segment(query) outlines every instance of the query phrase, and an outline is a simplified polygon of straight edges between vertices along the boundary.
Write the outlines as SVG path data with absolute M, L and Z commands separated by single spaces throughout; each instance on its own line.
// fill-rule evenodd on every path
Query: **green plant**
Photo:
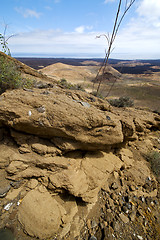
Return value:
M 149 163 L 150 163 L 151 169 L 156 176 L 160 176 L 160 152 L 156 151 L 152 151 L 152 152 L 146 155 L 146 158 Z
M 91 93 L 92 95 L 97 97 L 101 99 L 105 99 L 104 98 L 99 92 L 98 95 L 96 91 L 92 91 Z
M 74 84 L 72 88 L 74 90 L 76 90 L 85 91 L 82 85 L 80 84 Z
M 133 100 L 132 100 L 128 97 L 121 97 L 118 99 L 111 99 L 107 101 L 111 104 L 110 105 L 117 107 L 120 107 L 118 108 L 123 107 L 130 107 L 134 106 L 134 104 Z
M 0 56 L 0 95 L 8 89 L 15 89 L 24 87 L 29 88 L 32 86 L 33 82 L 32 80 L 24 78 L 21 77 L 21 73 L 22 72 L 18 71 L 17 67 L 14 62 L 10 60 L 6 57 L 6 59 L 4 56 Z
M 10 50 L 8 46 L 8 42 L 6 42 L 3 35 L 1 33 L 0 35 L 0 44 L 2 48 L 2 51 L 8 55 L 11 56 Z
M 11 54 L 10 50 L 8 46 L 8 40 L 12 37 L 16 35 L 11 35 L 8 37 L 6 37 L 6 33 L 8 25 L 6 24 L 5 23 L 4 32 L 2 35 L 0 32 L 0 44 L 2 48 L 2 52 L 6 53 L 7 55 L 11 56 Z
M 60 81 L 61 86 L 62 86 L 66 89 L 71 89 L 72 85 L 73 86 L 70 82 L 69 84 L 66 79 L 62 78 Z
M 75 90 L 79 90 L 84 91 L 84 89 L 81 84 L 74 84 L 68 83 L 66 79 L 64 79 L 64 78 L 60 80 L 60 82 L 61 86 L 62 86 L 67 89 Z

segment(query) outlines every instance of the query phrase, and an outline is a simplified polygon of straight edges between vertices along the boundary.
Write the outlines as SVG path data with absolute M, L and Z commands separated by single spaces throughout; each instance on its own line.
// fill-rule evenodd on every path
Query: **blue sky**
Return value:
M 9 46 L 11 50 L 12 56 L 47 57 L 104 57 L 106 47 L 107 49 L 106 39 L 103 37 L 97 39 L 96 36 L 102 34 L 111 34 L 118 5 L 119 0 L 5 0 L 1 2 L 0 13 L 0 32 L 3 33 L 5 24 L 8 24 L 7 33 L 8 36 L 15 34 L 15 36 L 9 39 Z M 121 26 L 114 44 L 114 49 L 111 55 L 112 58 L 127 59 L 160 59 L 160 0 L 137 0 L 127 14 Z M 123 12 L 125 0 L 121 0 L 123 1 L 121 12 Z

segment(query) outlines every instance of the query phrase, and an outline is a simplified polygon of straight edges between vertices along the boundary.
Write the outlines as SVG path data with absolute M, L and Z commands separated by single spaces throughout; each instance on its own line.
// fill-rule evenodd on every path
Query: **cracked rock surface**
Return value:
M 158 236 L 158 228 L 159 178 L 155 177 L 151 171 L 149 164 L 145 160 L 145 154 L 153 150 L 160 154 L 159 140 L 160 136 L 160 119 L 159 115 L 140 109 L 128 108 L 120 110 L 109 106 L 107 102 L 92 96 L 84 92 L 65 90 L 55 86 L 47 89 L 49 94 L 43 94 L 44 89 L 35 89 L 31 91 L 17 90 L 9 91 L 1 95 L 0 104 L 0 211 L 0 223 L 2 228 L 6 227 L 13 230 L 17 240 L 46 239 L 123 239 L 150 239 Z

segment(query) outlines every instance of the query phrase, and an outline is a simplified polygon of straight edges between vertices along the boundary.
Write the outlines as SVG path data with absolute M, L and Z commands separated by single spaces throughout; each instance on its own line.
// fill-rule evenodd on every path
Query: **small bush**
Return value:
M 82 85 L 80 84 L 77 84 L 73 85 L 73 87 L 76 91 L 77 90 L 85 91 Z
M 160 115 L 160 110 L 157 110 L 157 109 L 152 112 L 155 113 L 159 115 Z
M 153 172 L 157 177 L 160 176 L 160 153 L 156 151 L 153 151 L 147 155 L 146 156 L 147 161 L 150 163 L 151 168 Z
M 97 91 L 95 91 L 91 92 L 92 95 L 97 97 L 101 99 L 105 99 L 104 98 L 99 92 L 97 95 Z
M 68 83 L 66 79 L 65 80 L 64 78 L 60 80 L 60 83 L 65 89 L 78 90 L 84 91 L 83 87 L 81 86 L 83 85 L 78 84 L 74 84 Z
M 8 89 L 15 89 L 19 88 L 24 87 L 28 88 L 32 86 L 32 80 L 26 79 L 27 78 L 22 78 L 21 75 L 20 71 L 18 71 L 16 66 L 14 62 L 8 60 L 1 56 L 0 59 L 0 95 Z
M 134 106 L 134 104 L 133 100 L 132 100 L 128 97 L 121 97 L 118 99 L 112 99 L 108 100 L 110 104 L 111 105 L 116 107 L 120 107 L 118 108 L 123 107 L 130 107 Z
M 60 80 L 60 84 L 66 89 L 71 89 L 73 85 L 72 84 L 67 82 L 67 80 L 63 78 L 63 79 Z

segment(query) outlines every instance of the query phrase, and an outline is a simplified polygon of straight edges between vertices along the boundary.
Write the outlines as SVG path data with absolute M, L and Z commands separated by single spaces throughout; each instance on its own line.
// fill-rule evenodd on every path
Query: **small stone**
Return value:
M 19 188 L 21 184 L 21 181 L 16 181 L 14 182 L 10 182 L 10 185 L 15 189 Z
M 158 205 L 158 201 L 156 200 L 154 200 L 154 202 L 157 206 Z
M 28 183 L 27 187 L 31 189 L 33 189 L 37 187 L 38 183 L 39 182 L 35 179 L 31 179 Z
M 118 211 L 121 212 L 122 209 L 119 205 L 118 207 Z
M 109 201 L 110 208 L 114 208 L 115 206 L 114 207 L 114 202 L 111 198 L 107 201 Z
M 117 190 L 118 186 L 116 182 L 114 182 L 113 184 L 112 182 L 111 188 L 115 190 L 116 188 Z
M 98 239 L 94 236 L 92 236 L 88 239 L 91 240 L 96 240 Z
M 145 228 L 147 226 L 148 222 L 145 218 L 144 224 Z
M 139 235 L 137 235 L 137 237 L 139 240 L 143 240 L 143 237 Z
M 17 210 L 14 210 L 14 212 L 13 210 L 9 216 L 9 219 L 12 220 L 14 220 L 16 218 Z M 0 237 L 0 239 L 1 239 L 1 238 Z
M 109 224 L 110 223 L 113 221 L 113 217 L 114 218 L 112 213 L 107 213 L 106 220 Z
M 45 107 L 43 106 L 39 106 L 41 107 L 37 108 L 37 111 L 40 113 L 44 113 L 45 111 Z
M 144 218 L 141 216 L 139 216 L 138 220 L 142 225 L 144 221 Z
M 119 232 L 121 227 L 119 222 L 117 221 L 115 222 L 113 222 L 113 227 L 114 231 Z
M 10 189 L 11 188 L 10 184 L 3 187 L 0 187 L 0 198 L 1 198 L 5 197 L 7 193 Z
M 112 119 L 108 116 L 106 116 L 107 121 L 108 120 L 110 120 Z
M 32 113 L 33 112 L 29 111 L 28 112 L 29 117 L 31 117 Z
M 104 223 L 101 222 L 99 225 L 100 227 L 100 229 L 104 229 L 105 226 Z
M 105 227 L 109 226 L 108 225 L 107 221 L 104 221 L 104 222 Z
M 144 215 L 143 210 L 139 208 L 137 211 L 139 215 L 143 217 Z
M 128 209 L 124 204 L 122 207 L 123 212 L 125 212 L 125 214 L 128 210 Z
M 30 153 L 31 152 L 30 149 L 29 149 L 25 147 L 21 146 L 22 147 L 18 147 L 20 148 L 18 149 L 21 154 Z
M 129 203 L 126 203 L 126 207 L 130 210 L 132 207 L 133 206 Z
M 16 196 L 19 196 L 23 188 L 24 187 L 21 187 L 17 189 L 13 189 L 7 194 L 6 199 L 10 201 L 12 201 L 16 198 L 18 197 Z
M 124 202 L 122 199 L 119 199 L 119 205 L 122 206 L 123 206 Z
M 91 220 L 91 226 L 92 228 L 96 228 L 97 227 L 97 223 L 94 219 L 92 222 Z
M 119 216 L 124 223 L 128 223 L 129 222 L 129 218 L 122 213 L 119 215 Z
M 111 209 L 107 209 L 107 213 L 111 213 L 112 212 Z
M 12 201 L 10 204 L 9 202 L 6 206 L 5 204 L 4 210 L 8 211 L 11 207 L 13 205 Z
M 131 191 L 135 191 L 136 189 L 137 188 L 133 185 L 132 185 L 129 187 Z
M 117 178 L 118 180 L 119 175 L 117 171 L 116 173 L 115 170 L 113 174 L 116 180 Z
M 150 181 L 151 181 L 151 177 L 150 176 L 146 179 Z
M 90 235 L 92 231 L 91 230 L 91 220 L 89 218 L 87 221 L 87 225 Z
M 116 194 L 112 193 L 111 194 L 111 198 L 114 200 L 118 199 L 117 198 Z
M 145 202 L 145 198 L 143 197 L 141 197 L 141 201 L 144 202 Z
M 130 214 L 130 218 L 132 222 L 133 221 L 134 223 L 136 216 L 136 212 L 134 211 Z
M 86 102 L 80 101 L 80 104 L 85 107 L 88 108 L 90 108 L 90 104 Z
M 42 185 L 40 185 L 38 189 L 40 193 L 46 193 L 47 191 L 46 187 Z

